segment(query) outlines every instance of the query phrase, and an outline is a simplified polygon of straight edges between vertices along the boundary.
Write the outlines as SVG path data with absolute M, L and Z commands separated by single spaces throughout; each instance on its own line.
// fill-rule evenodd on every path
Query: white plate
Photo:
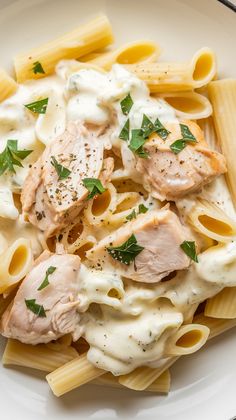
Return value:
M 235 330 L 214 340 L 202 351 L 177 363 L 171 370 L 172 376 L 172 390 L 167 398 L 125 390 L 121 391 L 91 386 L 86 386 L 60 399 L 54 398 L 42 376 L 30 370 L 0 368 L 0 418 L 8 420 L 41 420 L 46 418 L 50 420 L 115 419 L 121 419 L 190 420 L 228 420 L 236 415 L 235 385 L 236 381 L 236 363 L 235 359 L 236 341 Z M 22 0 L 16 1 L 0 0 L 0 29 L 1 49 L 0 64 L 10 68 L 11 58 L 15 53 L 36 45 L 75 27 L 81 22 L 101 11 L 107 13 L 112 22 L 117 44 L 131 40 L 144 38 L 156 40 L 164 48 L 163 57 L 169 59 L 189 59 L 195 50 L 205 45 L 211 47 L 216 51 L 219 61 L 219 76 L 235 76 L 236 61 L 235 50 L 236 28 L 236 14 L 215 0 L 93 0 Z

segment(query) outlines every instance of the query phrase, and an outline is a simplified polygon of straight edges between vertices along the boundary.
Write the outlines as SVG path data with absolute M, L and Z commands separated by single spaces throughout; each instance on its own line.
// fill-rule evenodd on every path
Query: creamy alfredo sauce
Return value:
M 23 168 L 16 168 L 16 173 L 11 175 L 7 173 L 0 177 L 0 211 L 1 249 L 15 237 L 24 236 L 30 237 L 35 256 L 41 253 L 40 239 L 35 229 L 23 221 L 13 201 L 13 193 L 19 193 L 30 166 L 53 139 L 64 131 L 67 122 L 71 120 L 80 120 L 86 123 L 112 127 L 110 139 L 105 141 L 105 148 L 116 148 L 120 150 L 124 166 L 123 173 L 116 173 L 117 178 L 122 175 L 137 180 L 137 175 L 134 166 L 134 158 L 126 143 L 119 139 L 119 134 L 125 123 L 126 119 L 121 110 L 120 101 L 130 92 L 134 103 L 129 115 L 131 129 L 141 127 L 143 113 L 153 121 L 158 117 L 162 123 L 176 121 L 174 110 L 162 100 L 151 98 L 146 85 L 119 65 L 114 65 L 110 73 L 105 73 L 92 69 L 75 69 L 80 65 L 75 61 L 62 61 L 57 66 L 56 75 L 21 85 L 15 95 L 0 104 L 0 152 L 4 150 L 8 139 L 18 139 L 18 149 L 29 149 L 34 151 L 23 162 Z M 236 244 L 232 242 L 223 246 L 213 248 L 199 255 L 199 264 L 193 263 L 188 271 L 180 272 L 171 280 L 163 283 L 147 285 L 122 278 L 114 271 L 97 271 L 89 269 L 83 264 L 80 271 L 78 280 L 80 285 L 78 310 L 81 314 L 81 332 L 91 346 L 87 357 L 94 365 L 112 372 L 116 375 L 128 373 L 138 366 L 143 365 L 157 366 L 169 356 L 165 349 L 172 333 L 177 330 L 184 321 L 190 321 L 198 304 L 219 291 L 226 285 L 236 285 L 236 280 L 234 275 L 236 263 Z M 49 98 L 46 114 L 33 114 L 23 106 L 43 98 Z M 216 203 L 226 186 L 222 182 L 217 184 L 217 188 L 205 192 Z M 221 205 L 224 209 L 235 216 L 229 196 Z M 13 223 L 8 219 L 15 219 Z

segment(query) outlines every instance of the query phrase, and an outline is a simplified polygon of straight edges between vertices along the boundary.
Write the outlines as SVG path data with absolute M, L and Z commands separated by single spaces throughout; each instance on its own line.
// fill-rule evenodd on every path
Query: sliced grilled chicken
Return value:
M 175 200 L 200 189 L 204 185 L 210 182 L 217 176 L 226 172 L 226 164 L 224 156 L 216 151 L 210 150 L 204 139 L 203 134 L 200 128 L 196 123 L 189 121 L 184 121 L 183 124 L 187 125 L 191 132 L 195 137 L 198 142 L 186 142 L 186 146 L 179 154 L 174 154 L 170 148 L 170 145 L 177 140 L 182 138 L 181 131 L 179 123 L 165 124 L 170 133 L 165 141 L 160 138 L 157 134 L 153 134 L 145 144 L 144 148 L 150 154 L 149 158 L 145 159 L 138 158 L 136 169 L 143 176 L 144 186 L 155 198 L 162 200 Z
M 187 268 L 190 264 L 190 260 L 182 250 L 179 245 L 185 240 L 189 240 L 189 232 L 181 224 L 176 214 L 166 208 L 162 210 L 153 211 L 140 215 L 134 220 L 129 222 L 110 235 L 102 239 L 97 245 L 87 252 L 87 256 L 90 262 L 91 267 L 98 269 L 115 268 L 119 274 L 137 281 L 151 283 L 157 282 L 168 275 L 173 271 Z M 118 261 L 111 256 L 107 249 L 111 247 L 117 247 L 122 245 L 130 238 L 132 234 L 135 236 L 138 245 L 144 248 L 128 266 L 122 262 Z
M 30 272 L 25 278 L 20 286 L 12 304 L 7 309 L 3 315 L 1 322 L 1 334 L 6 337 L 17 339 L 25 343 L 31 344 L 46 343 L 56 339 L 65 334 L 71 333 L 76 340 L 80 334 L 80 329 L 79 325 L 80 317 L 76 310 L 78 303 L 78 275 L 80 267 L 80 260 L 79 256 L 67 254 L 59 255 L 45 251 L 36 261 L 34 266 Z M 49 284 L 44 287 L 42 286 L 47 274 L 47 270 L 49 270 L 48 280 Z M 30 310 L 28 306 L 32 306 Z M 39 314 L 34 313 L 33 310 Z M 41 290 L 37 290 L 41 287 Z
M 103 159 L 104 149 L 103 142 L 98 139 L 99 132 L 93 131 L 88 131 L 81 123 L 70 123 L 63 135 L 60 136 L 47 147 L 40 158 L 31 169 L 27 178 L 24 184 L 21 198 L 24 214 L 30 222 L 44 232 L 46 237 L 51 236 L 59 231 L 78 215 L 85 204 L 88 195 L 88 191 L 84 186 L 82 180 L 85 178 L 101 178 L 104 184 L 109 180 L 113 169 L 113 159 Z M 62 174 L 61 179 L 55 167 L 55 162 L 71 172 Z M 54 159 L 54 166 L 52 163 Z

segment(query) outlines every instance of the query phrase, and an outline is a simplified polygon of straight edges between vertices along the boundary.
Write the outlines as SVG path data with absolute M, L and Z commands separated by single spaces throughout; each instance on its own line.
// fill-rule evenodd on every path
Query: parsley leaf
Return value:
M 181 132 L 183 139 L 184 140 L 192 142 L 196 142 L 197 141 L 194 135 L 192 134 L 187 125 L 181 124 L 180 123 Z
M 143 213 L 144 215 L 148 210 L 148 208 L 143 204 L 139 204 L 138 210 L 139 208 L 139 214 Z
M 39 317 L 46 317 L 45 309 L 44 309 L 43 305 L 40 305 L 36 303 L 36 299 L 32 299 L 28 300 L 25 299 L 25 303 L 27 308 Z
M 24 105 L 25 107 L 34 113 L 43 114 L 45 114 L 47 109 L 48 102 L 48 98 L 47 98 L 34 102 Z
M 136 219 L 137 215 L 136 214 L 135 208 L 126 218 L 127 220 L 131 221 L 132 219 Z
M 52 159 L 51 164 L 55 169 L 58 175 L 59 179 L 60 180 L 68 178 L 68 177 L 71 173 L 71 171 L 67 168 L 66 168 L 57 162 L 56 158 L 53 156 L 50 158 Z
M 37 290 L 39 291 L 43 289 L 49 285 L 50 284 L 49 282 L 49 278 L 48 280 L 49 275 L 53 274 L 56 269 L 56 267 L 52 266 L 50 266 L 46 271 L 46 275 L 43 281 L 40 286 L 39 286 Z
M 16 157 L 21 160 L 24 160 L 31 152 L 32 154 L 32 150 L 18 150 L 18 140 L 7 140 L 7 144 L 5 148 L 1 154 L 0 152 L 0 175 L 1 175 L 7 170 L 12 173 L 16 173 L 15 172 L 14 166 L 23 167 L 23 166 L 20 161 L 15 158 Z
M 143 136 L 143 133 L 141 129 L 133 129 L 131 132 L 131 140 L 128 147 L 141 158 L 146 158 L 149 156 L 147 152 L 143 149 L 143 146 L 146 140 Z
M 103 186 L 100 180 L 95 178 L 84 178 L 82 181 L 84 186 L 85 186 L 90 193 L 87 198 L 87 200 L 91 199 L 95 196 L 99 194 L 101 194 L 107 190 L 103 187 Z
M 119 138 L 125 141 L 128 141 L 129 139 L 129 135 L 130 123 L 128 118 L 122 129 L 119 135 Z
M 35 75 L 36 74 L 45 74 L 45 72 L 40 62 L 38 61 L 37 61 L 33 63 L 33 67 L 32 69 Z
M 193 241 L 184 241 L 180 246 L 183 251 L 184 251 L 187 256 L 191 258 L 191 259 L 197 263 L 198 263 L 198 258 L 197 256 L 195 242 Z
M 124 115 L 128 115 L 133 105 L 133 101 L 131 97 L 130 92 L 120 103 L 122 112 Z
M 167 140 L 166 139 L 170 133 L 171 132 L 167 130 L 163 125 L 157 117 L 154 123 L 155 130 L 158 134 L 163 140 Z
M 136 256 L 145 248 L 137 244 L 136 236 L 133 234 L 128 238 L 129 239 L 120 246 L 116 247 L 108 247 L 107 250 L 110 255 L 116 260 L 117 260 L 126 265 L 130 265 L 131 262 L 135 260 Z
M 178 140 L 177 140 L 170 145 L 170 149 L 171 149 L 173 153 L 177 154 L 181 152 L 186 146 L 186 141 L 184 139 L 180 139 Z
M 143 113 L 143 117 L 141 129 L 143 134 L 143 136 L 145 139 L 149 137 L 152 133 L 156 131 L 155 127 L 151 120 L 144 114 Z

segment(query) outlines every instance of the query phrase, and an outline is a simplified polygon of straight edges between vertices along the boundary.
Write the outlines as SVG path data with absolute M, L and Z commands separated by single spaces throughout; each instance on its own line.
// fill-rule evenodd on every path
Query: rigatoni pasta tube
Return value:
M 8 75 L 3 69 L 0 69 L 0 102 L 4 100 L 10 96 L 10 95 L 14 94 L 17 89 L 18 86 L 15 80 Z
M 32 251 L 30 245 L 30 241 L 24 238 L 19 238 L 4 252 L 0 256 L 0 293 L 4 292 L 11 286 L 18 283 L 19 281 L 23 279 L 30 269 L 32 264 L 33 258 Z
M 160 47 L 156 44 L 152 42 L 148 41 L 135 41 L 137 42 L 128 43 L 117 49 L 113 51 L 103 52 L 105 53 L 96 54 L 97 57 L 89 56 L 82 57 L 82 61 L 87 61 L 100 67 L 106 70 L 110 70 L 114 63 L 125 64 L 132 64 L 142 62 L 148 62 L 156 60 L 160 54 Z
M 54 394 L 59 397 L 60 396 L 84 384 L 89 382 L 105 373 L 105 371 L 97 368 L 90 363 L 87 359 L 87 353 L 71 361 L 60 367 L 53 372 L 49 374 L 46 378 Z
M 44 77 L 45 76 L 53 73 L 56 65 L 61 59 L 75 59 L 87 54 L 95 50 L 105 47 L 113 42 L 112 29 L 110 23 L 105 15 L 100 15 L 95 19 L 83 25 L 67 34 L 48 43 L 25 53 L 19 54 L 14 59 L 17 82 L 23 82 L 28 79 Z M 34 63 L 38 62 L 40 63 L 45 73 L 39 73 L 35 74 L 33 70 Z
M 186 91 L 201 87 L 208 84 L 213 78 L 216 72 L 216 61 L 214 53 L 210 48 L 203 48 L 195 53 L 191 61 L 182 63 L 169 62 L 145 63 L 135 64 L 126 66 L 127 69 L 132 72 L 143 81 L 146 82 L 151 92 L 167 92 Z
M 204 96 L 195 92 L 175 92 L 171 93 L 161 94 L 159 97 L 163 98 L 175 111 L 177 116 L 184 119 L 201 119 L 209 117 L 212 113 L 212 107 L 210 101 Z
M 49 346 L 44 344 L 40 344 L 35 346 L 24 344 L 16 340 L 8 339 L 8 341 L 2 359 L 3 365 L 14 365 L 27 367 L 47 372 L 51 372 L 61 366 L 66 364 L 68 362 L 75 359 L 78 355 L 77 351 L 73 347 L 67 346 L 62 346 L 58 347 L 56 343 Z
M 156 380 L 148 387 L 144 390 L 146 391 L 158 393 L 168 393 L 170 389 L 170 383 L 171 379 L 169 370 L 167 369 Z M 123 389 L 122 388 L 124 387 L 118 382 L 118 377 L 113 376 L 111 373 L 106 373 L 108 374 L 103 375 L 96 379 L 91 382 L 92 384 L 106 386 Z
M 215 318 L 232 319 L 236 318 L 236 287 L 231 287 L 233 288 L 225 288 L 215 296 L 214 297 L 207 300 L 207 302 L 204 313 L 207 316 Z
M 166 351 L 168 355 L 172 355 L 177 356 L 190 354 L 195 352 L 199 350 L 206 342 L 208 338 L 210 332 L 209 328 L 203 325 L 197 324 L 188 324 L 190 325 L 185 325 L 179 328 L 179 329 L 171 338 L 168 343 Z
M 223 153 L 226 159 L 228 171 L 226 174 L 226 178 L 234 200 L 234 204 L 236 207 L 236 167 L 235 163 L 236 145 L 235 137 L 236 129 L 236 120 L 235 116 L 236 112 L 236 79 L 225 79 L 222 80 L 211 82 L 208 87 L 209 97 L 213 106 L 213 118 L 218 138 L 220 142 Z

